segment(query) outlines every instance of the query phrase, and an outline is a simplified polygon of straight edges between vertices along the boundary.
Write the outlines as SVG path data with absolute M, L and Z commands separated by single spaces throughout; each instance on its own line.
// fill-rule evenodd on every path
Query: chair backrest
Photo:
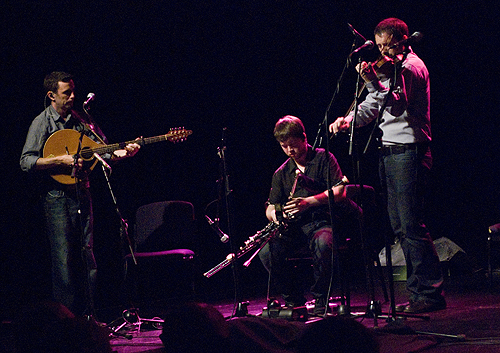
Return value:
M 374 188 L 370 186 L 366 185 L 353 184 L 349 184 L 345 186 L 346 188 L 346 197 L 351 200 L 355 202 L 361 209 L 366 220 L 373 216 L 377 207 L 376 194 Z
M 144 205 L 138 208 L 135 215 L 134 236 L 135 245 L 138 252 L 167 250 L 179 248 L 190 248 L 194 246 L 195 236 L 195 226 L 194 222 L 195 218 L 193 205 L 186 201 L 162 201 Z
M 375 195 L 375 191 L 373 187 L 366 185 L 362 186 L 358 184 L 349 184 L 345 186 L 346 188 L 346 197 L 358 203 L 360 207 L 367 203 L 371 206 L 376 204 Z
M 346 197 L 356 202 L 358 206 L 360 206 L 363 212 L 363 226 L 366 245 L 375 248 L 379 248 L 384 245 L 384 232 L 390 232 L 390 229 L 386 229 L 386 214 L 379 204 L 376 191 L 371 185 L 348 184 L 346 187 Z

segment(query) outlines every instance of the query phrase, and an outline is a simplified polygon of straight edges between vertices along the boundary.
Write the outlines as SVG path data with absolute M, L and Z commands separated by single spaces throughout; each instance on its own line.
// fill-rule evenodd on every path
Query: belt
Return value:
M 404 153 L 408 150 L 417 150 L 419 144 L 415 143 L 410 143 L 412 144 L 391 145 L 386 145 L 381 147 L 380 151 L 381 155 L 386 156 L 396 154 L 400 154 Z

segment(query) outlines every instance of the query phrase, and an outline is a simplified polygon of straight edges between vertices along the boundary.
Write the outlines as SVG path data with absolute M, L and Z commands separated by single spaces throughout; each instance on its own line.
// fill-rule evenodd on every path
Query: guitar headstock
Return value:
M 192 134 L 192 130 L 186 130 L 183 126 L 182 128 L 178 127 L 179 128 L 171 128 L 169 132 L 165 135 L 165 138 L 169 141 L 174 143 L 179 142 L 185 141 L 188 136 Z

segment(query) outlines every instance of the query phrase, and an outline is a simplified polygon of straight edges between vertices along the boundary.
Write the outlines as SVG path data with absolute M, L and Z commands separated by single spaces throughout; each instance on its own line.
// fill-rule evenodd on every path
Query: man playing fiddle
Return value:
M 423 221 L 424 211 L 424 193 L 426 189 L 426 182 L 432 162 L 430 147 L 431 138 L 430 117 L 430 90 L 428 70 L 423 62 L 404 41 L 408 36 L 408 26 L 402 21 L 395 18 L 389 18 L 380 22 L 374 30 L 375 40 L 380 53 L 388 58 L 398 62 L 393 69 L 378 77 L 373 65 L 363 61 L 357 68 L 366 83 L 368 91 L 367 97 L 358 107 L 355 123 L 355 127 L 365 126 L 376 118 L 382 132 L 379 162 L 379 173 L 382 187 L 386 194 L 387 208 L 392 229 L 396 236 L 401 242 L 407 266 L 407 288 L 410 294 L 409 303 L 401 308 L 408 313 L 422 313 L 443 309 L 447 306 L 442 293 L 443 278 L 437 254 L 431 237 Z M 328 128 L 334 133 L 347 130 L 352 122 L 354 114 L 351 112 L 348 116 L 339 118 Z

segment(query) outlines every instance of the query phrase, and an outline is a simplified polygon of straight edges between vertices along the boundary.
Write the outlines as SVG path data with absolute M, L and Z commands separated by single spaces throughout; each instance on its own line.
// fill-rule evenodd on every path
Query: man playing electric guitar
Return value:
M 84 166 L 84 161 L 77 152 L 66 148 L 66 153 L 44 156 L 43 151 L 46 142 L 55 132 L 65 129 L 77 130 L 80 138 L 89 138 L 97 142 L 106 143 L 106 139 L 99 129 L 87 124 L 72 108 L 75 100 L 75 86 L 72 76 L 63 72 L 53 72 L 44 79 L 44 88 L 50 104 L 43 112 L 34 119 L 29 129 L 20 160 L 21 170 L 34 174 L 42 183 L 42 200 L 46 231 L 50 241 L 52 264 L 52 279 L 53 299 L 63 304 L 77 315 L 93 315 L 93 297 L 96 274 L 96 265 L 93 252 L 92 206 L 87 175 L 82 176 L 79 172 Z M 129 143 L 120 150 L 101 157 L 110 160 L 134 156 L 141 147 L 136 143 Z M 62 184 L 48 176 L 55 172 L 72 175 L 75 181 L 72 185 Z

